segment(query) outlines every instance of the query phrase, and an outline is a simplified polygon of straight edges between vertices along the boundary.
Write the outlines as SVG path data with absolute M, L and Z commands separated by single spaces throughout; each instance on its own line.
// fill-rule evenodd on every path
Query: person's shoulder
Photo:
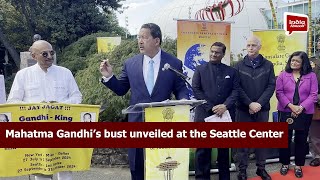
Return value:
M 316 75 L 316 73 L 312 72 L 309 73 L 305 75 L 313 78 L 317 78 Z
M 240 59 L 242 60 L 238 60 L 235 64 L 233 68 L 234 68 L 238 70 L 240 66 L 241 67 L 244 63 L 244 59 Z
M 277 77 L 279 78 L 279 77 L 283 79 L 290 78 L 292 75 L 293 74 L 288 72 L 284 70 L 282 71 L 281 71 Z
M 125 65 L 127 63 L 132 63 L 138 60 L 142 60 L 143 58 L 143 54 L 139 53 L 141 54 L 137 54 L 129 58 L 124 61 Z
M 223 66 L 229 71 L 233 71 L 231 72 L 236 71 L 237 71 L 236 68 L 229 65 L 223 64 Z
M 202 71 L 207 67 L 208 63 L 205 63 L 203 64 L 197 65 L 195 68 L 197 69 L 195 70 Z
M 180 60 L 175 56 L 163 50 L 161 50 L 161 58 L 167 59 L 168 61 L 181 62 L 183 61 Z
M 27 73 L 32 73 L 33 72 L 36 65 L 37 64 L 30 66 L 19 70 L 16 75 L 17 76 L 23 76 Z
M 264 64 L 268 65 L 272 65 L 273 67 L 273 63 L 272 62 L 261 55 L 263 59 L 264 63 Z
M 58 71 L 67 73 L 71 73 L 71 69 L 70 71 L 68 68 L 61 66 L 56 65 L 52 65 L 52 68 L 58 70 Z
M 226 70 L 226 72 L 230 75 L 237 75 L 238 72 L 236 68 L 225 64 L 223 64 L 223 66 Z

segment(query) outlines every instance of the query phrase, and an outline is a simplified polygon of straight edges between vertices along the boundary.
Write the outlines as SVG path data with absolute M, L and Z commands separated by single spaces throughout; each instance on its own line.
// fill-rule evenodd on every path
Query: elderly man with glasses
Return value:
M 52 49 L 52 45 L 46 41 L 42 40 L 39 40 L 34 42 L 30 49 L 31 54 L 33 59 L 37 61 L 37 64 L 34 65 L 21 70 L 16 74 L 7 102 L 10 103 L 28 103 L 51 102 L 67 103 L 72 104 L 77 104 L 81 103 L 82 99 L 82 95 L 70 70 L 61 66 L 53 65 L 55 51 Z M 72 180 L 72 173 L 68 171 L 69 172 L 58 172 L 58 180 Z M 35 180 L 51 180 L 52 176 L 39 174 L 35 175 Z

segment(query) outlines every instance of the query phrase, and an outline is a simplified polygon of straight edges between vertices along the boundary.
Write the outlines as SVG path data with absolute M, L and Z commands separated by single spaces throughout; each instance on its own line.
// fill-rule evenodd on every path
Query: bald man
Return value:
M 51 44 L 43 40 L 39 40 L 34 42 L 30 49 L 31 54 L 33 59 L 37 61 L 37 64 L 23 69 L 19 71 L 16 75 L 13 83 L 11 89 L 7 102 L 10 103 L 28 103 L 51 102 L 67 103 L 72 104 L 77 104 L 81 103 L 82 99 L 82 95 L 70 70 L 66 68 L 59 66 L 53 65 L 53 57 L 55 52 L 52 48 Z M 72 180 L 72 172 L 58 172 L 58 180 Z M 52 176 L 37 174 L 35 177 L 36 180 L 51 180 Z
M 239 122 L 268 122 L 269 117 L 270 105 L 270 99 L 274 93 L 275 87 L 275 77 L 273 64 L 262 56 L 259 52 L 261 48 L 261 41 L 256 37 L 254 36 L 247 39 L 247 43 L 246 47 L 247 51 L 247 54 L 242 61 L 238 62 L 235 68 L 239 71 L 240 81 L 240 90 L 239 99 L 237 104 L 236 121 Z M 256 174 L 264 180 L 270 180 L 271 178 L 265 169 L 266 157 L 266 149 L 257 148 L 255 151 L 257 169 Z M 238 180 L 247 180 L 247 175 L 246 171 L 248 164 L 248 148 L 238 149 L 239 167 L 240 171 L 238 175 Z

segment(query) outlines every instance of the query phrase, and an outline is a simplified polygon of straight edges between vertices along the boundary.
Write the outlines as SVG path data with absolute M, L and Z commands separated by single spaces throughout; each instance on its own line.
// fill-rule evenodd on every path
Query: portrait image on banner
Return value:
M 98 53 L 105 53 L 113 51 L 113 50 L 116 46 L 120 45 L 121 41 L 121 37 L 97 37 L 97 43 Z
M 227 22 L 218 22 L 200 21 L 178 20 L 177 23 L 177 58 L 183 61 L 183 68 L 184 74 L 192 79 L 196 66 L 209 62 L 209 54 L 211 45 L 215 42 L 221 42 L 226 45 L 226 52 L 224 57 L 221 62 L 230 66 L 230 40 L 231 36 L 230 32 L 231 28 L 231 24 Z M 191 84 L 192 80 L 190 78 L 189 83 Z

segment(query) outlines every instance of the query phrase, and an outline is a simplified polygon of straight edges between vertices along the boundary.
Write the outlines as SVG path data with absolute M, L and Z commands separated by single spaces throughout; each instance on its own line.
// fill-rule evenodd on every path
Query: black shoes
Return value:
M 280 170 L 280 174 L 284 176 L 288 173 L 289 167 L 289 165 L 282 165 L 281 169 Z
M 262 178 L 262 180 L 272 180 L 270 176 L 265 169 L 257 169 L 256 174 Z M 246 170 L 240 170 L 238 176 L 237 175 L 238 179 L 239 180 L 247 180 L 247 175 Z
M 294 173 L 297 178 L 302 178 L 303 177 L 303 173 L 301 167 L 299 168 L 294 168 Z
M 315 167 L 320 166 L 320 158 L 315 158 L 310 162 L 310 166 L 311 166 Z
M 247 180 L 247 175 L 246 170 L 240 170 L 238 176 L 237 175 L 238 179 L 239 180 Z
M 256 174 L 262 178 L 262 180 L 271 180 L 271 177 L 270 176 L 265 169 L 257 169 Z

